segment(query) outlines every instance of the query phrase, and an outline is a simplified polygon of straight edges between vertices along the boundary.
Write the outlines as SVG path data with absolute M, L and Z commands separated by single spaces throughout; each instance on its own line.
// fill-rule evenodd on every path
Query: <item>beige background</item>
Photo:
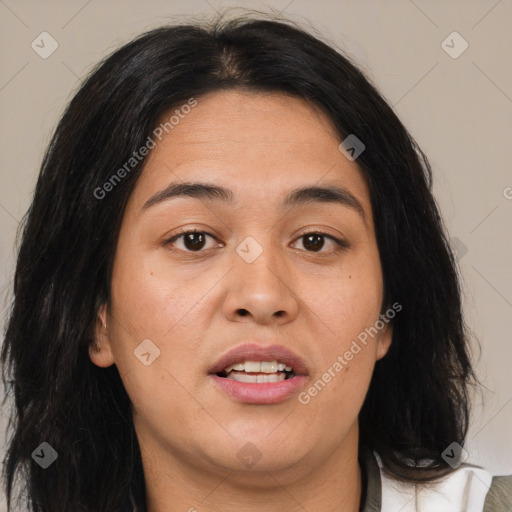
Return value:
M 0 165 L 0 282 L 3 328 L 13 272 L 15 231 L 29 204 L 42 154 L 56 121 L 86 72 L 101 58 L 142 31 L 167 22 L 178 21 L 189 15 L 207 17 L 221 7 L 239 6 L 269 10 L 269 6 L 295 20 L 308 19 L 323 35 L 356 58 L 370 75 L 432 161 L 435 177 L 435 192 L 451 236 L 457 238 L 464 285 L 466 314 L 483 350 L 477 364 L 478 374 L 486 385 L 484 405 L 476 403 L 468 442 L 469 460 L 483 465 L 494 473 L 512 473 L 512 339 L 512 235 L 510 227 L 512 216 L 511 130 L 512 108 L 512 0 L 454 1 L 399 0 L 387 1 L 283 0 L 232 2 L 215 0 L 89 1 L 0 0 L 0 105 L 1 110 Z M 49 32 L 60 46 L 48 59 L 42 59 L 30 46 L 42 31 Z M 440 44 L 455 30 L 470 44 L 457 59 L 450 57 Z M 5 409 L 0 418 L 0 455 L 4 454 Z M 459 42 L 447 39 L 454 52 L 461 48 Z

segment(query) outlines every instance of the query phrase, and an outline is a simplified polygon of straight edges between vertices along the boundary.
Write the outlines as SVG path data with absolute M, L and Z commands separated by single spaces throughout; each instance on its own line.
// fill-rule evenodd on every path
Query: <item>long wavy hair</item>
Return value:
M 43 160 L 32 203 L 21 225 L 12 303 L 0 359 L 7 398 L 12 398 L 11 418 L 2 478 L 10 508 L 16 501 L 37 512 L 141 512 L 145 510 L 145 486 L 141 455 L 132 420 L 130 402 L 116 367 L 99 368 L 90 361 L 87 350 L 93 341 L 98 308 L 109 301 L 113 257 L 125 205 L 144 167 L 145 157 L 104 198 L 98 198 L 98 189 L 147 142 L 162 115 L 190 100 L 214 91 L 233 88 L 280 92 L 302 98 L 326 112 L 341 140 L 354 133 L 367 147 L 357 160 L 369 187 L 384 282 L 383 311 L 396 301 L 404 307 L 393 321 L 393 342 L 387 355 L 376 364 L 371 384 L 359 417 L 361 445 L 378 452 L 388 473 L 403 481 L 430 482 L 453 471 L 440 455 L 454 440 L 462 445 L 467 433 L 471 384 L 477 382 L 471 363 L 467 331 L 462 314 L 457 268 L 432 191 L 431 168 L 424 154 L 369 78 L 341 51 L 294 23 L 246 15 L 235 18 L 160 27 L 145 33 L 118 49 L 95 67 L 73 97 L 56 128 Z M 45 471 L 31 459 L 33 451 L 44 441 L 57 450 L 59 459 Z

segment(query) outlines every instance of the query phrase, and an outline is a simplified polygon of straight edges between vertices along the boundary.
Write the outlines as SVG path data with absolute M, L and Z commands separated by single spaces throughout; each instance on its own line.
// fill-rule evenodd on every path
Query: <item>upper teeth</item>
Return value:
M 292 371 L 292 367 L 283 363 L 279 363 L 276 361 L 264 361 L 260 362 L 252 361 L 245 361 L 228 366 L 224 371 L 228 373 L 233 370 L 238 371 L 242 371 L 254 373 L 260 372 L 265 373 L 274 373 L 280 371 Z

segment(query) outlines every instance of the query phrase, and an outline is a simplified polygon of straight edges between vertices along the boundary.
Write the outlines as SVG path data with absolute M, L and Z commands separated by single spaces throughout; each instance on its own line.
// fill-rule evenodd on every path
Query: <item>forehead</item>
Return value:
M 163 116 L 160 122 L 165 123 L 173 113 L 182 115 L 174 117 L 174 123 L 163 135 L 161 140 L 155 139 L 156 145 L 148 155 L 144 169 L 130 201 L 139 210 L 149 198 L 171 182 L 196 181 L 213 183 L 233 190 L 235 201 L 256 204 L 277 202 L 287 194 L 290 189 L 308 185 L 338 184 L 350 190 L 367 210 L 371 210 L 365 178 L 356 163 L 347 159 L 338 149 L 340 140 L 329 119 L 323 112 L 303 99 L 279 93 L 266 93 L 230 90 L 216 92 L 196 98 L 197 105 L 183 113 L 178 106 Z

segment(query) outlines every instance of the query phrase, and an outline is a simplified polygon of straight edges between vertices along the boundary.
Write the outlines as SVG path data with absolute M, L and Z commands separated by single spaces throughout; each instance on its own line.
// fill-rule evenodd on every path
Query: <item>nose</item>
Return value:
M 298 315 L 299 303 L 298 291 L 294 289 L 297 285 L 293 278 L 291 270 L 277 250 L 272 251 L 267 245 L 259 256 L 250 263 L 237 253 L 233 255 L 233 269 L 230 273 L 226 284 L 228 288 L 223 304 L 223 314 L 231 321 L 251 321 L 261 324 L 284 324 L 290 322 Z

